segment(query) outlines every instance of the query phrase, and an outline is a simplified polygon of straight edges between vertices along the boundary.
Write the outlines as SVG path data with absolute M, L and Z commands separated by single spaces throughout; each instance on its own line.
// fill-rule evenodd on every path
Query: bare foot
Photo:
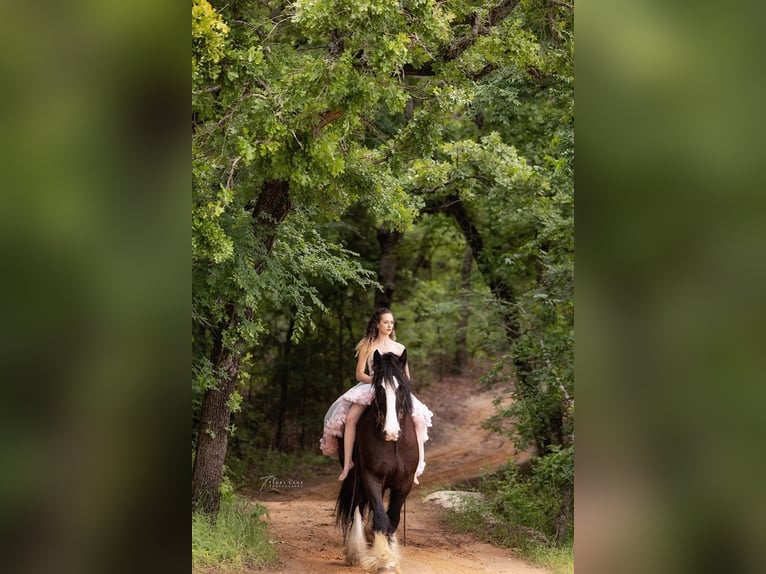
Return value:
M 424 472 L 425 465 L 425 461 L 420 461 L 416 470 L 413 481 L 415 485 L 419 485 L 418 477 Z
M 338 478 L 338 481 L 344 481 L 347 476 L 351 468 L 355 466 L 353 462 L 354 461 L 350 462 L 350 463 L 348 467 L 344 467 L 341 473 Z

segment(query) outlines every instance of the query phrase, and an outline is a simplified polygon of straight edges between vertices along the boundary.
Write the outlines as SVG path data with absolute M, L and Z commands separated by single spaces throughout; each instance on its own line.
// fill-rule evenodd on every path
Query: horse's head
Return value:
M 410 415 L 412 411 L 412 403 L 409 378 L 406 376 L 405 367 L 407 360 L 407 352 L 405 348 L 400 357 L 394 353 L 387 353 L 381 354 L 376 350 L 373 356 L 373 383 L 375 387 L 375 404 L 379 426 L 382 426 L 385 439 L 389 441 L 394 441 L 398 440 L 401 430 L 399 422 L 404 415 Z

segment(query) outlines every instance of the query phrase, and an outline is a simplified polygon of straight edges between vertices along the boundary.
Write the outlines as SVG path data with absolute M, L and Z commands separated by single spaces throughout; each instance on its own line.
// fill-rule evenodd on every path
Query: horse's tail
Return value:
M 354 509 L 358 506 L 363 517 L 364 517 L 367 504 L 361 479 L 361 473 L 357 472 L 357 466 L 353 466 L 350 470 L 347 476 L 342 483 L 335 506 L 336 526 L 340 526 L 345 534 L 347 532 L 353 520 L 354 514 Z

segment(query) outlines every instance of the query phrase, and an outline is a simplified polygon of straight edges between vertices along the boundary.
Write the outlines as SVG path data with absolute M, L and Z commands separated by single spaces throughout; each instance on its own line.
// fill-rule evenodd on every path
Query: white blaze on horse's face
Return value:
M 395 390 L 398 386 L 398 382 L 395 378 L 392 382 L 384 381 L 384 388 L 386 396 L 386 416 L 384 430 L 385 440 L 390 441 L 394 441 L 398 440 L 400 433 L 400 428 L 396 411 L 396 394 Z

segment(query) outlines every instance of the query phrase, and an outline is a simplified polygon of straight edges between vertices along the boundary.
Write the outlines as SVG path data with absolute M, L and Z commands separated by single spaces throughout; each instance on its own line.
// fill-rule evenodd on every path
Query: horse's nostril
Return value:
M 385 437 L 387 441 L 394 441 L 398 440 L 399 436 L 399 435 L 398 431 L 394 433 L 386 433 L 386 437 Z

